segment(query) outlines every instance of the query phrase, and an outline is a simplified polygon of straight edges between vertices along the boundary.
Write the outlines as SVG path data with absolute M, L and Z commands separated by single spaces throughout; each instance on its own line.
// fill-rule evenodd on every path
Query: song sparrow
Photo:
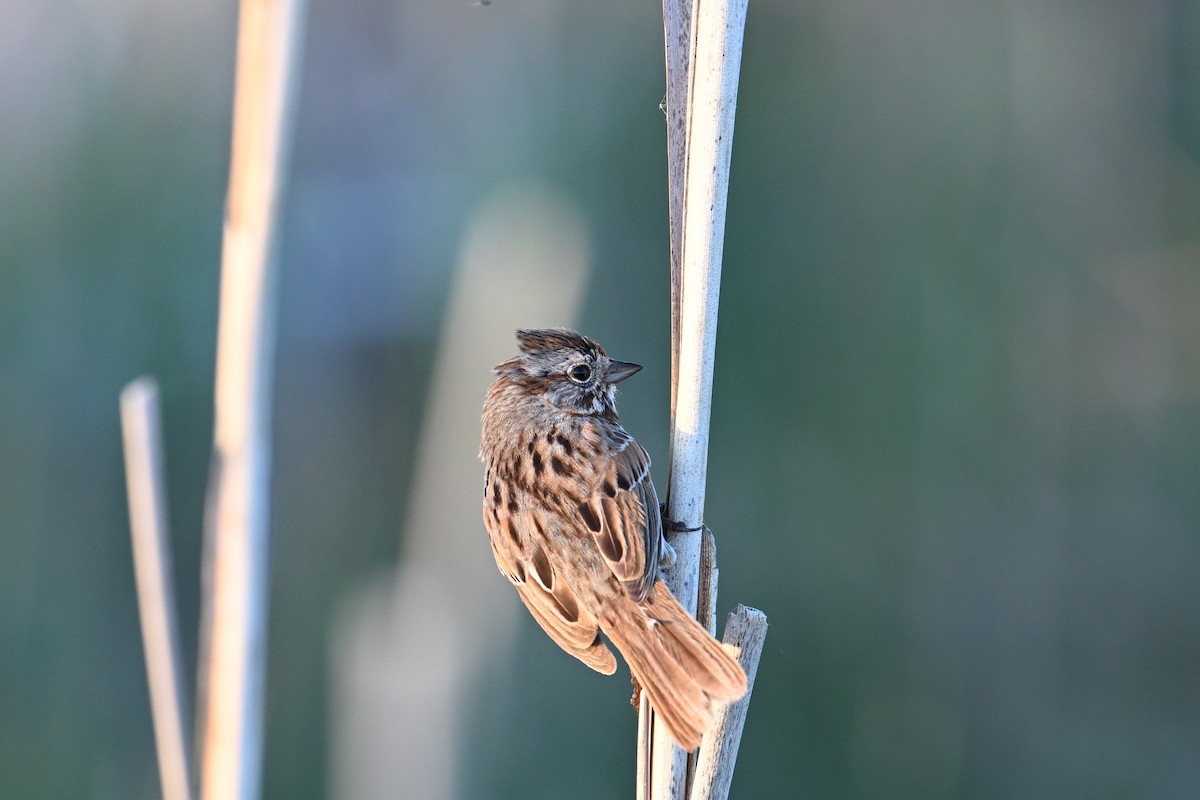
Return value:
M 481 458 L 487 466 L 482 513 L 496 561 L 538 623 L 560 647 L 600 673 L 613 674 L 617 665 L 600 632 L 620 651 L 660 717 L 683 749 L 694 750 L 712 723 L 715 705 L 742 697 L 748 685 L 741 667 L 671 594 L 657 573 L 666 545 L 647 452 L 620 426 L 615 406 L 616 384 L 642 369 L 639 365 L 612 360 L 596 342 L 568 329 L 517 330 L 520 355 L 498 365 L 483 407 Z

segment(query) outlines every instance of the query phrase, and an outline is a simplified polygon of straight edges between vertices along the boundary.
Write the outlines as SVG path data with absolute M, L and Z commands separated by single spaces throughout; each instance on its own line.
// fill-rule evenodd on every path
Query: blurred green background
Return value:
M 1200 781 L 1200 5 L 1185 1 L 750 0 L 725 253 L 707 511 L 721 554 L 721 614 L 739 601 L 767 610 L 771 624 L 732 790 L 738 798 L 1192 798 Z M 622 394 L 624 422 L 655 455 L 658 485 L 665 479 L 668 337 L 661 9 L 631 2 L 353 0 L 311 3 L 284 227 L 275 435 L 274 530 L 264 788 L 266 798 L 340 796 L 333 768 L 337 610 L 362 583 L 392 570 L 401 550 L 430 375 L 464 233 L 490 196 L 533 179 L 571 199 L 591 237 L 591 266 L 579 325 L 617 356 L 649 366 Z M 0 7 L 0 798 L 156 798 L 158 789 L 128 539 L 117 411 L 119 387 L 145 371 L 162 382 L 179 603 L 189 667 L 194 678 L 201 517 L 209 451 L 219 254 L 231 108 L 236 3 L 6 0 Z M 558 652 L 523 614 L 513 663 L 498 671 L 499 693 L 461 712 L 471 743 L 453 781 L 457 797 L 631 797 L 634 727 L 625 678 L 603 680 Z M 487 560 L 481 525 L 454 533 Z M 438 503 L 476 508 L 478 485 Z

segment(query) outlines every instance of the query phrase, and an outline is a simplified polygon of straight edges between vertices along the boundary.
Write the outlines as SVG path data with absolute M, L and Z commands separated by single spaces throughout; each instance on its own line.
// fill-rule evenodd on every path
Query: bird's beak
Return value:
M 612 360 L 606 375 L 606 380 L 611 384 L 615 384 L 628 378 L 642 369 L 642 365 L 629 362 L 625 362 Z

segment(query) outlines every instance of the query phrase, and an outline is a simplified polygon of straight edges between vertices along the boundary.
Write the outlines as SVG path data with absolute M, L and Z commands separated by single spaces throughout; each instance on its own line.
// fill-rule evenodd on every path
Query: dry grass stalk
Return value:
M 732 140 L 747 0 L 694 0 L 689 18 L 687 4 L 664 0 L 664 20 L 667 55 L 667 106 L 672 268 L 672 398 L 670 463 L 667 515 L 691 530 L 669 535 L 679 559 L 666 577 L 681 603 L 711 627 L 716 595 L 716 567 L 712 548 L 704 548 L 703 516 L 717 316 Z M 691 762 L 660 722 L 654 721 L 643 699 L 638 751 L 638 800 L 684 800 Z M 687 86 L 686 112 L 680 112 L 680 86 Z M 736 756 L 736 746 L 722 750 Z
M 172 576 L 172 562 L 165 488 L 158 388 L 153 378 L 143 377 L 128 384 L 121 393 L 120 400 L 135 577 L 163 800 L 191 800 L 193 783 L 190 773 L 190 744 Z
M 201 676 L 201 793 L 206 800 L 250 800 L 260 793 L 263 695 L 267 609 L 270 458 L 270 414 L 274 352 L 277 216 L 290 137 L 291 110 L 304 6 L 299 0 L 242 0 L 239 18 L 232 149 L 222 259 L 214 417 L 214 455 L 206 524 L 206 591 Z

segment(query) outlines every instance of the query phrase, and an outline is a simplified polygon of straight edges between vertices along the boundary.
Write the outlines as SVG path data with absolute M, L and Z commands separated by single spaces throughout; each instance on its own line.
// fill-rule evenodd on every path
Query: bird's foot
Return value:
M 703 524 L 696 526 L 687 526 L 679 521 L 667 517 L 665 513 L 666 508 L 665 503 L 659 503 L 659 510 L 664 530 L 678 533 L 699 531 L 703 529 Z

